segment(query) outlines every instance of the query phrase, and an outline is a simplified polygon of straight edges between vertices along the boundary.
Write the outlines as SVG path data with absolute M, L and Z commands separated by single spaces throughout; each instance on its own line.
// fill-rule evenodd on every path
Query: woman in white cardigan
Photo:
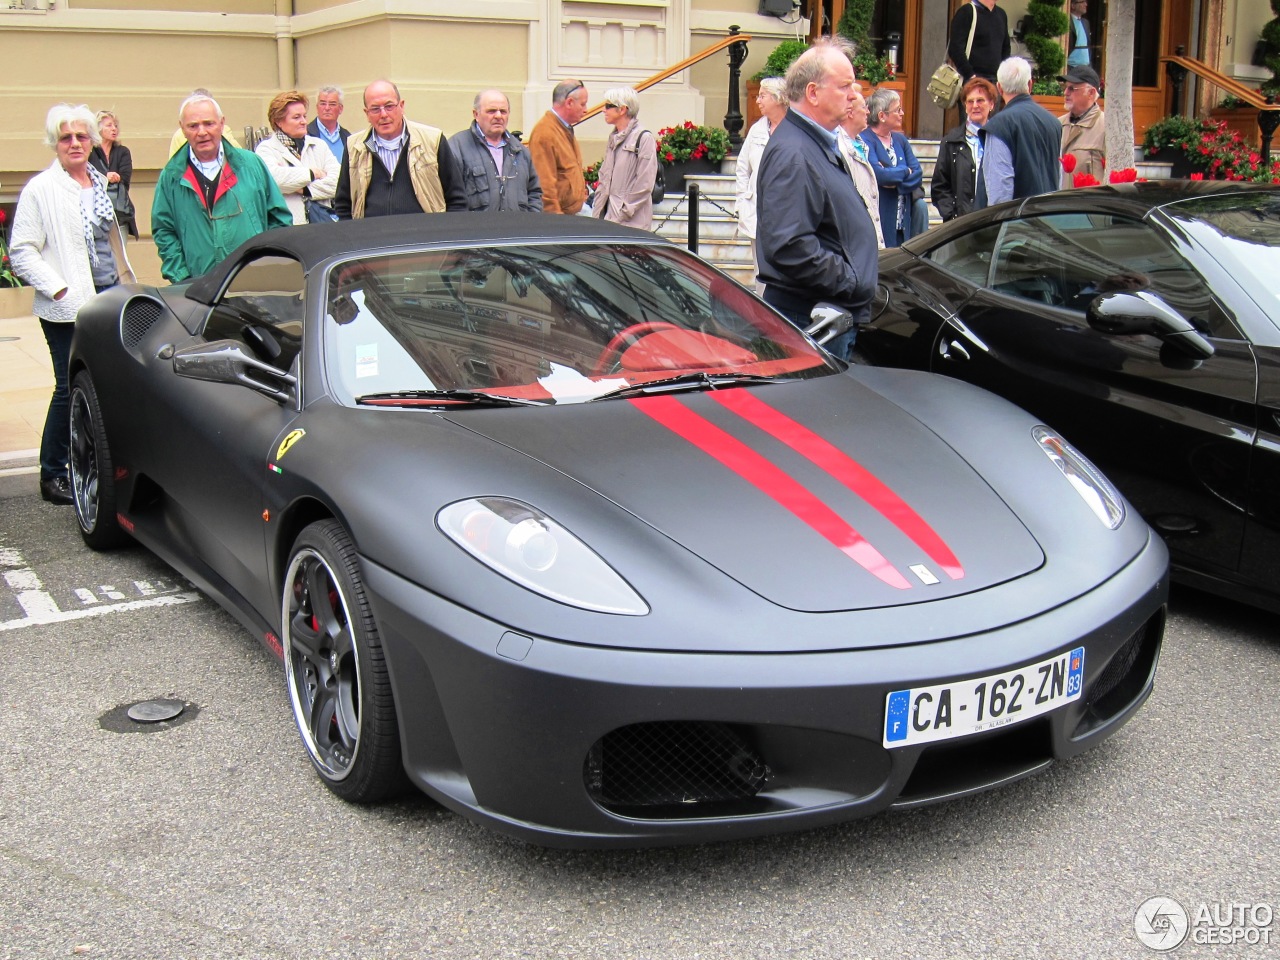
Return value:
M 279 94 L 273 98 L 268 108 L 268 119 L 274 134 L 256 145 L 255 153 L 262 159 L 275 180 L 293 215 L 295 225 L 308 223 L 305 200 L 310 199 L 331 210 L 340 171 L 339 162 L 327 145 L 317 137 L 306 134 L 309 100 L 302 92 L 291 90 Z
M 758 168 L 764 149 L 773 130 L 786 114 L 788 107 L 782 77 L 762 79 L 757 99 L 763 115 L 750 128 L 739 152 L 736 167 L 736 209 L 738 220 L 737 233 L 752 240 L 752 265 L 754 274 L 758 264 L 755 247 L 756 227 L 756 192 Z
M 46 417 L 40 448 L 40 490 L 44 500 L 59 504 L 71 504 L 72 496 L 67 474 L 70 429 L 67 376 L 68 357 L 77 310 L 95 294 L 119 282 L 135 280 L 124 254 L 124 242 L 107 189 L 106 178 L 89 163 L 90 153 L 100 139 L 94 114 L 85 106 L 57 104 L 46 117 L 46 142 L 57 154 L 50 167 L 33 177 L 20 193 L 11 236 L 10 260 L 15 273 L 34 288 L 34 314 L 39 318 L 51 355 L 55 386 Z

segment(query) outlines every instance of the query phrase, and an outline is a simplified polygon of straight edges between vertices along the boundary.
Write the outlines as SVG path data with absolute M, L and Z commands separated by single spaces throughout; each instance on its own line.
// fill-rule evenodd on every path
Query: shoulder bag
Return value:
M 927 86 L 927 92 L 932 102 L 944 110 L 953 107 L 956 103 L 963 85 L 963 79 L 960 74 L 948 61 L 944 61 L 934 72 Z M 971 53 L 977 18 L 977 12 L 971 8 L 971 24 L 966 49 L 966 60 Z

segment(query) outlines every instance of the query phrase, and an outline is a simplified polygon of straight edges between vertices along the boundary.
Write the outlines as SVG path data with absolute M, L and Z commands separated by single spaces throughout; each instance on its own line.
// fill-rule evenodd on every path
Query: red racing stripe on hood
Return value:
M 955 581 L 964 578 L 963 566 L 939 534 L 907 503 L 871 472 L 821 436 L 767 404 L 757 396 L 741 389 L 712 392 L 711 398 L 783 443 L 812 462 L 866 501 L 921 548 Z
M 674 397 L 652 397 L 629 400 L 634 407 L 706 453 L 787 509 L 869 572 L 887 584 L 900 589 L 909 589 L 911 585 L 899 571 L 855 529 L 796 480 L 743 443 L 689 409 Z

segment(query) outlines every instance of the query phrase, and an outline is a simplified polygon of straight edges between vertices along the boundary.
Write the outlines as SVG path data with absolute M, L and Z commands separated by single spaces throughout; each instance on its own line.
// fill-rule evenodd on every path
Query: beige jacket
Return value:
M 841 151 L 849 167 L 854 184 L 867 209 L 876 229 L 877 244 L 879 249 L 885 248 L 881 224 L 878 183 L 876 179 L 875 172 L 869 161 L 862 159 L 855 150 L 851 138 L 841 130 L 838 139 Z
M 543 212 L 550 213 L 577 214 L 587 198 L 581 150 L 576 138 L 553 111 L 548 111 L 537 123 L 531 132 L 527 143 L 543 192 Z
M 1072 124 L 1069 113 L 1058 118 L 1062 128 L 1061 155 L 1073 154 L 1076 159 L 1076 167 L 1072 173 L 1063 173 L 1061 189 L 1073 188 L 1075 175 L 1090 174 L 1101 184 L 1107 183 L 1105 164 L 1105 122 L 1103 110 L 1095 104 L 1076 122 Z
M 404 120 L 409 139 L 405 148 L 408 152 L 408 169 L 414 193 L 423 211 L 429 213 L 441 213 L 446 211 L 446 203 L 438 168 L 438 153 L 443 142 L 445 149 L 450 149 L 444 139 L 442 131 L 432 126 Z M 350 172 L 351 215 L 354 220 L 364 218 L 366 198 L 376 151 L 368 145 L 371 127 L 352 133 L 347 142 Z

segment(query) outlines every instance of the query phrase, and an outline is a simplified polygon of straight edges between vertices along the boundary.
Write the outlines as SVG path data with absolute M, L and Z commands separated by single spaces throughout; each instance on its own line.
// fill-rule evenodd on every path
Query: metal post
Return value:
M 1264 167 L 1269 166 L 1270 162 L 1272 139 L 1280 123 L 1280 111 L 1274 110 L 1260 110 L 1258 120 L 1261 133 L 1261 149 L 1262 163 Z M 1269 104 L 1277 103 L 1275 95 L 1269 95 L 1265 101 Z
M 699 188 L 696 182 L 688 182 L 687 187 L 688 211 L 688 232 L 687 245 L 689 250 L 694 253 L 698 253 L 699 213 Z
M 1184 93 L 1184 84 L 1188 72 L 1187 68 L 1172 62 L 1166 62 L 1166 72 L 1172 84 L 1173 98 L 1173 113 L 1190 115 L 1185 108 Z M 1180 57 L 1185 55 L 1185 46 L 1179 45 L 1176 49 L 1176 55 Z
M 742 144 L 743 138 L 741 133 L 744 125 L 744 118 L 741 111 L 740 92 L 741 68 L 747 56 L 748 43 L 744 40 L 731 44 L 728 49 L 729 57 L 728 106 L 724 122 L 724 126 L 729 135 L 730 151 L 736 153 Z M 739 34 L 741 28 L 737 25 L 731 25 L 729 29 L 730 37 Z

